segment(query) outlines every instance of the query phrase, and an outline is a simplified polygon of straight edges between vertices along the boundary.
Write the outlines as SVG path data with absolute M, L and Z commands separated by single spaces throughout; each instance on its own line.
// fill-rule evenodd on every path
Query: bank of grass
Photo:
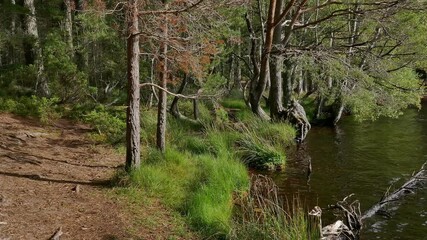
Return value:
M 130 203 L 133 212 L 138 213 L 138 206 L 150 207 L 159 204 L 176 213 L 171 215 L 177 225 L 177 238 L 190 238 L 241 239 L 249 239 L 252 234 L 249 230 L 254 229 L 266 239 L 273 239 L 266 236 L 276 236 L 278 231 L 299 232 L 306 223 L 303 218 L 292 218 L 292 220 L 273 220 L 275 228 L 271 228 L 269 222 L 257 223 L 255 229 L 252 222 L 239 222 L 236 218 L 235 201 L 248 193 L 250 184 L 247 166 L 265 169 L 284 168 L 286 158 L 285 147 L 291 145 L 296 133 L 289 125 L 268 123 L 259 120 L 248 111 L 242 100 L 226 99 L 224 105 L 234 108 L 235 120 L 230 120 L 226 108 L 218 104 L 200 105 L 200 123 L 188 122 L 168 117 L 167 148 L 165 154 L 155 150 L 156 111 L 152 109 L 141 109 L 141 122 L 142 166 L 130 173 L 117 178 L 119 183 L 114 191 L 119 198 Z M 95 128 L 90 137 L 95 140 L 115 144 L 123 143 L 125 134 L 125 112 L 123 107 L 105 107 L 97 105 L 77 105 L 70 108 L 57 106 L 53 103 L 45 104 L 46 100 L 42 100 L 36 105 L 45 108 L 37 111 L 35 116 L 40 118 L 44 112 L 51 112 L 89 123 Z M 153 215 L 147 215 L 142 218 L 135 216 L 141 224 L 158 224 L 163 218 L 153 211 Z M 5 104 L 10 109 L 26 109 L 10 102 L 0 101 L 0 111 Z M 191 112 L 189 103 L 179 107 L 182 112 Z M 194 234 L 185 233 L 188 229 L 183 225 L 188 225 Z

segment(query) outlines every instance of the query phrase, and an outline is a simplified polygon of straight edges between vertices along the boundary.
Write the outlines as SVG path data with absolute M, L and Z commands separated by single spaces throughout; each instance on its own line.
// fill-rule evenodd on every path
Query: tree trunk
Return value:
M 234 55 L 232 54 L 231 53 L 230 60 L 229 71 L 229 75 L 227 80 L 227 84 L 226 84 L 228 92 L 229 91 L 231 91 L 234 84 L 234 79 L 233 81 L 234 75 L 235 60 L 236 60 Z
M 72 10 L 72 4 L 71 0 L 64 0 L 65 7 L 66 13 L 65 24 L 64 24 L 66 35 L 67 33 L 67 43 L 71 54 L 74 55 L 73 37 L 73 33 Z
M 24 45 L 26 64 L 29 65 L 33 64 L 37 67 L 36 82 L 36 87 L 35 85 L 36 93 L 40 96 L 49 96 L 50 94 L 48 85 L 47 80 L 44 74 L 44 67 L 42 51 L 39 38 L 37 25 L 37 21 L 35 13 L 35 9 L 34 0 L 24 0 L 24 7 L 28 9 L 29 11 L 28 15 L 25 18 L 25 32 L 28 38 Z
M 128 26 L 127 53 L 127 67 L 128 89 L 127 127 L 126 142 L 127 142 L 126 157 L 126 167 L 127 171 L 140 167 L 141 162 L 140 157 L 140 105 L 139 68 L 139 42 L 138 7 L 138 0 L 128 0 Z
M 282 100 L 283 96 L 283 81 L 282 77 L 283 63 L 283 57 L 279 54 L 272 54 L 269 71 L 270 71 L 270 81 L 271 85 L 270 86 L 269 97 L 270 113 L 270 117 L 274 120 L 279 120 L 280 113 L 283 109 L 283 104 Z M 274 29 L 273 40 L 273 45 L 274 43 L 273 49 L 277 50 L 277 47 L 281 44 L 282 28 L 280 24 Z M 282 9 L 282 1 L 278 1 L 276 6 L 275 13 L 276 16 L 280 16 Z
M 293 88 L 292 83 L 292 64 L 290 60 L 289 59 L 285 59 L 284 64 L 285 69 L 284 86 L 284 102 L 285 106 L 287 106 L 289 105 L 291 101 Z
M 16 62 L 15 55 L 15 47 L 11 44 L 9 44 L 8 62 L 9 64 L 13 64 Z M 11 18 L 11 26 L 10 24 L 11 30 L 11 35 L 14 36 L 16 35 L 16 20 L 17 18 L 15 13 L 12 13 Z M 16 5 L 16 1 L 15 0 L 11 0 L 11 4 L 14 5 Z
M 77 19 L 75 22 L 74 27 L 75 34 L 78 36 L 81 36 L 81 39 L 77 37 L 75 40 L 76 40 L 75 45 L 75 54 L 77 66 L 78 70 L 83 71 L 87 71 L 89 63 L 88 62 L 89 60 L 87 48 L 87 43 L 84 37 L 83 36 L 83 27 L 81 21 Z M 75 8 L 75 16 L 78 16 L 79 12 L 85 10 L 86 0 L 74 0 Z
M 194 118 L 195 120 L 199 120 L 199 114 L 198 101 L 197 99 L 193 99 L 193 112 Z
M 242 91 L 243 89 L 241 82 L 242 77 L 242 73 L 240 64 L 240 60 L 238 57 L 235 62 L 234 76 L 234 80 L 233 89 L 235 89 L 239 91 Z M 237 53 L 239 57 L 241 54 L 241 43 L 237 43 Z
M 179 118 L 181 117 L 181 113 L 179 111 L 178 105 L 179 97 L 177 96 L 175 96 L 171 104 L 170 111 L 173 116 Z M 188 82 L 188 78 L 187 75 L 185 75 L 177 92 L 177 94 L 182 94 Z
M 337 125 L 337 124 L 341 118 L 344 111 L 345 106 L 344 105 L 343 101 L 341 100 L 340 99 L 340 104 L 334 119 L 333 124 L 333 125 Z
M 264 119 L 269 119 L 268 115 L 265 112 L 260 105 L 261 98 L 266 86 L 268 78 L 268 66 L 270 54 L 272 47 L 273 37 L 274 31 L 275 25 L 274 27 L 275 12 L 277 0 L 270 0 L 270 4 L 268 14 L 265 43 L 264 44 L 261 58 L 259 75 L 252 79 L 250 86 L 249 100 L 253 113 Z
M 157 147 L 161 152 L 165 152 L 166 142 L 166 132 L 167 110 L 167 93 L 161 89 L 159 89 L 158 117 L 157 126 Z M 160 69 L 159 77 L 160 81 L 160 86 L 165 89 L 167 88 L 167 79 L 168 75 L 167 70 L 168 72 L 167 58 L 168 46 L 166 40 L 168 36 L 168 26 L 167 22 L 168 20 L 166 15 L 162 24 L 162 30 L 164 39 L 161 45 L 160 50 L 160 54 L 161 54 L 159 59 Z M 168 4 L 165 4 L 165 9 L 168 9 Z

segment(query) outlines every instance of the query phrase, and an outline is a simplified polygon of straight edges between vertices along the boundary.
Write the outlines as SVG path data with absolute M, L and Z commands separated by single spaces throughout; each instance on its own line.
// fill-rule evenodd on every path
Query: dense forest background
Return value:
M 344 114 L 349 114 L 360 120 L 374 120 L 382 116 L 397 117 L 408 107 L 420 107 L 420 100 L 425 94 L 427 74 L 427 2 L 422 0 L 268 0 L 170 0 L 155 1 L 51 0 L 0 0 L 0 109 L 26 115 L 38 116 L 44 122 L 63 116 L 91 123 L 97 131 L 96 140 L 114 144 L 127 143 L 126 166 L 128 170 L 138 169 L 142 161 L 149 164 L 163 158 L 178 158 L 177 153 L 200 155 L 197 161 L 207 169 L 215 169 L 228 166 L 231 172 L 203 178 L 222 178 L 223 188 L 214 185 L 210 194 L 208 188 L 195 189 L 190 201 L 185 196 L 169 199 L 171 206 L 192 214 L 194 225 L 201 224 L 209 234 L 229 232 L 227 222 L 232 214 L 228 203 L 233 191 L 245 185 L 246 173 L 235 179 L 233 173 L 242 171 L 240 165 L 228 165 L 230 159 L 238 158 L 251 167 L 275 169 L 284 164 L 285 154 L 284 146 L 303 141 L 312 124 L 337 125 Z M 215 199 L 216 194 L 225 195 L 223 214 L 216 223 L 195 213 Z M 190 170 L 183 186 L 186 192 L 192 175 L 200 176 Z M 157 173 L 153 167 L 143 167 L 139 174 Z M 206 154 L 219 161 L 207 164 Z M 181 168 L 188 168 L 184 160 L 178 160 Z M 211 200 L 203 199 L 203 194 L 214 195 Z M 232 155 L 232 149 L 237 149 L 237 156 Z M 137 177 L 137 181 L 148 181 Z M 169 113 L 173 120 L 168 120 Z

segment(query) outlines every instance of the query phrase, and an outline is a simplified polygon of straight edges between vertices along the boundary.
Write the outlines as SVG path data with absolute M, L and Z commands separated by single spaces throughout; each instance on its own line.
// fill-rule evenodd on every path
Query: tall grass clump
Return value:
M 246 194 L 235 197 L 236 205 L 233 226 L 233 230 L 230 235 L 230 239 L 235 239 L 244 240 L 249 239 L 294 240 L 319 239 L 319 235 L 316 231 L 308 228 L 309 220 L 298 199 L 293 201 L 285 207 L 285 206 L 278 196 L 278 189 L 271 178 L 260 175 L 254 175 L 251 180 L 251 184 L 250 191 Z
M 242 121 L 244 122 L 248 129 L 250 129 L 254 132 L 256 132 L 259 137 L 267 141 L 272 145 L 278 148 L 284 148 L 293 145 L 295 141 L 294 140 L 296 136 L 296 131 L 293 126 L 286 122 L 267 122 L 256 117 L 254 115 L 245 117 Z
M 272 145 L 278 148 L 283 148 L 294 144 L 295 142 L 296 132 L 294 127 L 289 124 L 285 123 L 265 123 L 263 124 L 257 123 L 255 128 L 257 132 L 262 138 L 266 140 Z
M 272 170 L 281 168 L 284 166 L 286 159 L 285 155 L 280 151 L 277 150 L 266 141 L 255 134 L 248 134 L 238 141 L 237 144 L 238 152 L 241 157 L 243 163 L 252 168 L 264 170 Z

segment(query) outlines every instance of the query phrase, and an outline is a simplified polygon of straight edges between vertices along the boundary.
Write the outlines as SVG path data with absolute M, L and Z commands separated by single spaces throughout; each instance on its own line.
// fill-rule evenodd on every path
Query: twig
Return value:
M 50 240 L 60 240 L 60 236 L 64 235 L 63 234 L 62 229 L 62 227 L 59 227 L 55 232 L 49 239 Z

